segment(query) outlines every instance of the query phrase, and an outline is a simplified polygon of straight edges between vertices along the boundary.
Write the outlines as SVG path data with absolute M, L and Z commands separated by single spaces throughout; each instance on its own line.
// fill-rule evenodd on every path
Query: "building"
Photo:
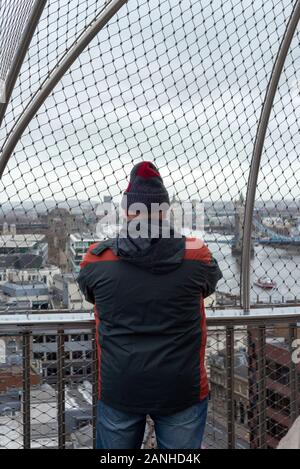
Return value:
M 69 210 L 62 208 L 56 208 L 51 210 L 46 219 L 47 227 L 48 225 L 47 238 L 49 249 L 49 262 L 61 268 L 62 272 L 67 272 L 70 268 L 68 242 L 71 233 L 82 232 L 86 230 L 89 224 L 85 217 L 83 216 L 76 215 Z
M 292 424 L 292 405 L 296 410 L 300 408 L 300 363 L 291 365 L 291 354 L 288 344 L 287 329 L 281 331 L 281 337 L 266 337 L 266 364 L 265 373 L 266 377 L 265 398 L 266 409 L 265 432 L 265 444 L 267 449 L 276 449 L 281 439 L 285 436 Z M 260 410 L 259 405 L 258 388 L 259 378 L 256 370 L 257 364 L 255 360 L 247 359 L 246 352 L 236 350 L 235 355 L 234 382 L 234 400 L 235 418 L 237 426 L 237 436 L 246 435 L 252 449 L 260 446 L 258 431 Z M 209 357 L 208 361 L 211 386 L 211 396 L 213 408 L 221 417 L 226 415 L 227 390 L 226 373 L 226 354 L 224 348 L 216 354 Z M 293 397 L 291 391 L 292 387 L 290 380 L 294 373 L 291 373 L 291 366 L 296 368 L 296 392 Z M 255 344 L 256 338 L 252 329 L 252 344 Z M 251 350 L 256 358 L 259 349 Z M 252 386 L 249 385 L 251 378 Z
M 86 301 L 80 290 L 75 276 L 71 273 L 67 274 L 55 275 L 53 279 L 53 288 L 52 290 L 53 300 L 55 307 L 60 308 L 64 308 L 70 310 L 90 310 L 94 307 L 90 303 Z
M 89 246 L 94 243 L 98 242 L 106 238 L 103 236 L 99 236 L 86 233 L 75 233 L 70 235 L 69 240 L 69 245 L 70 267 L 73 272 L 78 273 L 80 269 L 80 262 L 82 261 L 85 254 Z
M 245 438 L 245 433 L 247 429 L 248 419 L 248 406 L 249 402 L 248 385 L 248 366 L 246 352 L 243 350 L 236 350 L 235 353 L 234 376 L 234 403 L 235 419 L 236 423 L 244 427 L 244 431 L 240 431 L 240 436 Z M 209 357 L 208 362 L 209 366 L 211 389 L 211 398 L 213 402 L 214 409 L 217 409 L 221 416 L 225 416 L 226 409 L 227 395 L 226 366 L 226 352 L 224 348 L 216 354 Z
M 69 377 L 72 382 L 77 381 L 81 382 L 91 376 L 92 372 L 91 362 L 92 354 L 92 341 L 91 334 L 82 332 L 79 330 L 73 330 L 65 334 L 65 341 L 64 345 L 65 351 L 65 356 L 64 371 L 67 382 Z M 32 344 L 33 362 L 35 368 L 40 370 L 39 371 L 43 381 L 52 384 L 57 383 L 57 334 L 45 331 L 45 333 L 33 336 Z
M 269 449 L 273 449 L 277 448 L 279 442 L 286 434 L 291 426 L 300 406 L 300 363 L 293 362 L 293 356 L 290 345 L 289 328 L 279 324 L 275 332 L 271 330 L 267 331 L 265 350 L 265 383 L 263 392 L 266 404 L 265 435 L 265 446 Z M 260 355 L 260 339 L 257 333 L 257 329 L 248 327 L 248 337 L 249 345 L 248 349 L 249 377 L 249 414 L 250 444 L 251 448 L 256 448 L 261 446 L 258 429 L 260 417 L 260 410 L 259 401 L 262 397 L 257 395 L 260 376 L 258 370 L 258 362 Z M 300 339 L 300 333 L 299 328 L 295 328 L 296 333 L 295 338 Z M 294 378 L 294 384 L 291 382 Z
M 18 282 L 14 283 L 10 282 L 6 282 L 2 287 L 3 297 L 6 301 L 6 305 L 11 307 L 16 305 L 19 303 L 25 303 L 30 305 L 30 309 L 48 309 L 49 305 L 49 295 L 48 288 L 46 284 L 42 282 Z
M 264 217 L 262 220 L 262 224 L 268 228 L 274 231 L 275 233 L 288 236 L 290 233 L 291 227 L 291 223 L 286 219 L 281 218 L 283 217 Z
M 47 222 L 48 228 L 47 237 L 49 249 L 49 261 L 53 264 L 58 266 L 64 271 L 68 271 L 68 264 L 67 243 L 69 234 L 72 232 L 72 215 L 65 209 L 60 208 L 56 208 L 49 213 L 47 218 Z
M 31 449 L 37 449 L 47 448 L 58 449 L 57 393 L 55 388 L 48 384 L 44 383 L 39 385 L 32 385 L 31 390 L 30 413 L 31 418 L 30 427 L 30 431 Z M 92 393 L 90 383 L 86 382 L 84 384 L 73 387 L 66 386 L 65 391 L 65 426 L 66 448 L 75 448 L 79 446 L 75 444 L 86 432 L 86 428 L 89 428 L 89 434 L 91 433 L 92 411 Z M 23 446 L 23 414 L 22 403 L 18 400 L 19 390 L 13 390 L 0 396 L 0 449 L 21 449 Z M 4 406 L 9 405 L 1 415 L 2 401 Z M 92 438 L 90 438 L 87 447 L 91 448 L 92 444 Z
M 13 387 L 10 390 L 9 388 L 11 384 L 9 382 L 7 387 L 8 389 L 6 392 L 0 391 L 0 416 L 11 416 L 15 415 L 16 412 L 21 411 L 21 392 L 17 389 Z M 0 370 L 1 372 L 1 367 Z
M 12 255 L 21 256 L 24 254 L 30 254 L 42 257 L 42 263 L 47 263 L 48 257 L 48 246 L 45 235 L 37 234 L 13 234 L 0 235 L 0 255 Z
M 4 271 L 8 269 L 22 270 L 35 268 L 38 269 L 42 268 L 43 264 L 43 260 L 42 256 L 34 254 L 28 253 L 22 254 L 4 254 L 0 255 L 0 271 Z
M 55 266 L 45 265 L 40 268 L 31 266 L 32 267 L 16 268 L 8 268 L 0 267 L 0 286 L 5 284 L 6 282 L 10 282 L 14 283 L 19 282 L 43 282 L 50 289 L 52 288 L 55 275 L 60 274 L 60 268 Z
M 6 222 L 4 222 L 2 226 L 2 235 L 9 235 L 10 233 L 9 224 Z
M 276 448 L 279 442 L 286 434 L 293 422 L 291 417 L 292 415 L 292 406 L 300 408 L 300 363 L 291 365 L 291 354 L 286 340 L 278 340 L 278 337 L 273 339 L 267 339 L 266 350 L 266 398 L 267 404 L 266 427 L 266 443 L 268 448 L 272 449 Z M 291 395 L 291 375 L 291 366 L 295 366 L 296 370 L 296 396 Z
M 5 393 L 13 389 L 22 389 L 23 377 L 23 370 L 21 364 L 17 365 L 12 365 L 10 362 L 5 364 L 0 364 L 0 404 L 6 400 Z M 32 367 L 30 373 L 30 381 L 31 385 L 35 385 L 40 383 L 40 377 Z M 7 401 L 5 406 L 8 407 Z

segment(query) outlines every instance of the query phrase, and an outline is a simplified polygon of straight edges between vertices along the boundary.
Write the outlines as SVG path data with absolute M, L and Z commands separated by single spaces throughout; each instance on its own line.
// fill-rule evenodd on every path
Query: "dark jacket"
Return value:
M 99 398 L 112 407 L 126 412 L 168 414 L 180 411 L 196 403 L 208 395 L 208 385 L 204 362 L 206 335 L 205 313 L 202 299 L 214 292 L 217 282 L 222 276 L 218 266 L 207 247 L 198 239 L 174 238 L 169 239 L 161 238 L 157 239 L 145 238 L 132 239 L 120 238 L 104 241 L 90 247 L 81 265 L 81 270 L 78 280 L 81 289 L 87 300 L 94 304 L 98 339 L 99 385 Z

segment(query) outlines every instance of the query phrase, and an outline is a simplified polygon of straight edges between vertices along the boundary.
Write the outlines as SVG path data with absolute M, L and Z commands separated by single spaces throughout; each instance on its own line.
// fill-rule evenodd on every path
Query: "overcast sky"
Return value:
M 108 193 L 117 197 L 125 188 L 132 164 L 144 159 L 153 160 L 160 169 L 170 193 L 183 199 L 226 200 L 237 196 L 241 190 L 245 193 L 251 155 L 262 102 L 276 53 L 294 2 L 289 0 L 221 0 L 129 0 L 128 4 L 93 41 L 45 102 L 20 141 L 0 185 L 1 203 L 8 199 L 24 201 L 54 198 L 58 200 L 70 198 L 97 199 Z M 286 62 L 269 127 L 262 161 L 257 198 L 300 197 L 299 132 L 300 105 L 299 82 L 299 34 L 296 34 Z M 6 126 L 0 134 L 2 138 L 66 49 L 101 8 L 103 1 L 50 0 L 34 38 L 6 118 Z

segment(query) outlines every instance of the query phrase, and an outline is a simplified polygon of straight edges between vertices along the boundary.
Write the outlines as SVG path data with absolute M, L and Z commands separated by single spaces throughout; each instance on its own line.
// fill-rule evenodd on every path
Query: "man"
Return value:
M 200 448 L 206 420 L 208 399 L 208 385 L 204 362 L 206 339 L 205 315 L 203 299 L 214 292 L 217 282 L 222 276 L 217 264 L 202 241 L 179 236 L 171 229 L 168 237 L 164 236 L 168 227 L 165 210 L 150 212 L 153 206 L 169 207 L 169 198 L 158 170 L 151 162 L 141 162 L 132 169 L 129 185 L 123 196 L 122 206 L 126 211 L 127 223 L 117 238 L 104 241 L 90 247 L 82 263 L 78 283 L 87 300 L 94 304 L 98 339 L 99 393 L 97 428 L 97 447 L 104 449 L 132 449 L 141 447 L 147 413 L 154 421 L 158 447 L 166 449 Z M 146 208 L 150 218 L 139 215 L 139 225 L 144 228 L 143 235 L 131 235 L 130 224 L 136 221 L 136 213 L 132 214 L 131 207 L 138 203 Z M 155 237 L 149 227 L 157 229 Z

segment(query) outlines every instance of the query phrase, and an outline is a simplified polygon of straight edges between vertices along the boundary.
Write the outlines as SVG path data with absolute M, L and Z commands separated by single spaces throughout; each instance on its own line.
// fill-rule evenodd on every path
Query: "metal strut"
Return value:
M 242 299 L 242 303 L 245 313 L 248 313 L 250 309 L 250 280 L 251 242 L 252 222 L 257 182 L 262 152 L 264 144 L 267 128 L 272 108 L 279 81 L 288 51 L 300 18 L 300 0 L 297 0 L 285 31 L 285 33 L 277 54 L 268 86 L 259 121 L 252 157 L 248 181 L 245 207 L 243 236 L 242 257 L 241 287 Z
M 0 158 L 0 179 L 1 179 L 9 159 L 13 152 L 24 131 L 41 106 L 52 91 L 56 85 L 78 57 L 91 41 L 128 0 L 112 0 L 108 6 L 101 12 L 98 18 L 91 23 L 89 27 L 85 30 L 81 36 L 73 45 L 61 62 L 53 71 L 37 94 L 35 96 L 24 113 L 17 122 L 3 148 Z
M 31 12 L 28 18 L 24 29 L 22 35 L 19 46 L 14 56 L 12 64 L 6 80 L 6 102 L 0 105 L 0 128 L 2 123 L 7 107 L 9 101 L 13 90 L 22 65 L 26 54 L 35 31 L 42 13 L 46 4 L 47 0 L 36 0 Z

